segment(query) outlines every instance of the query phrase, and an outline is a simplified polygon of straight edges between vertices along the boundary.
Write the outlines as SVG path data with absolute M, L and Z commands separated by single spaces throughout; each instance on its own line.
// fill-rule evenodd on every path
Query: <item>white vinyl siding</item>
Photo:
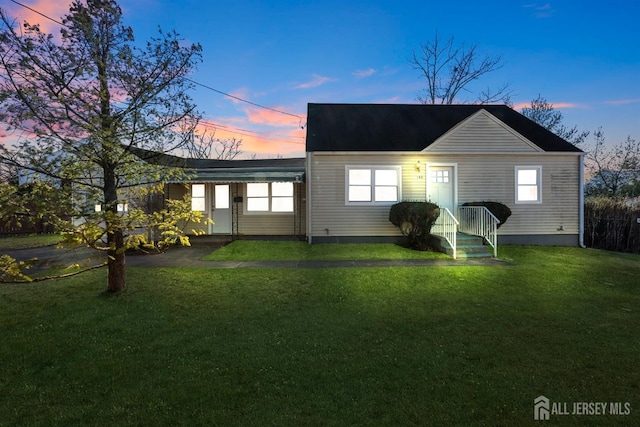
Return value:
M 229 189 L 231 193 L 228 199 L 234 201 L 230 206 L 233 210 L 233 233 L 238 235 L 261 236 L 287 236 L 304 234 L 306 225 L 306 208 L 305 203 L 306 195 L 306 188 L 304 183 L 293 183 L 293 201 L 284 203 L 294 207 L 294 213 L 279 214 L 268 212 L 256 212 L 246 213 L 247 193 L 246 183 L 231 183 Z M 167 185 L 165 195 L 167 199 L 181 200 L 185 194 L 191 194 L 191 187 L 175 183 Z M 207 223 L 198 223 L 190 222 L 185 227 L 187 234 L 202 233 L 209 233 Z M 215 185 L 208 182 L 205 186 L 205 194 L 210 194 L 207 187 Z M 210 217 L 210 212 L 204 211 L 202 217 L 206 218 Z
M 542 150 L 489 113 L 483 110 L 470 117 L 445 134 L 437 141 L 424 150 L 424 152 L 469 154 L 470 153 L 529 153 L 542 152 Z
M 237 223 L 237 228 L 233 229 L 241 235 L 268 236 L 304 234 L 306 225 L 305 226 L 306 213 L 304 204 L 305 196 L 305 186 L 303 183 L 299 184 L 293 184 L 293 200 L 294 214 L 290 213 L 280 214 L 268 212 L 246 212 L 246 184 L 239 183 L 236 186 L 234 195 L 242 197 L 244 203 L 239 203 L 235 205 L 238 215 L 234 219 Z
M 364 205 L 356 209 L 345 203 L 346 176 L 344 172 L 346 166 L 363 169 L 376 165 L 392 164 L 401 166 L 401 200 L 426 200 L 426 169 L 418 170 L 415 164 L 456 164 L 457 176 L 457 205 L 474 201 L 497 201 L 505 204 L 511 208 L 513 214 L 497 233 L 509 235 L 562 234 L 575 234 L 579 233 L 580 191 L 579 183 L 580 157 L 577 153 L 480 154 L 378 153 L 360 153 L 309 153 L 309 169 L 307 180 L 309 195 L 307 210 L 310 216 L 310 228 L 307 232 L 312 236 L 396 236 L 400 233 L 388 220 L 390 205 Z M 541 167 L 540 186 L 543 203 L 533 204 L 515 204 L 514 167 L 518 166 Z M 560 225 L 564 229 L 559 232 Z
M 515 187 L 515 203 L 542 203 L 541 178 L 542 171 L 540 166 L 515 166 Z
M 345 203 L 349 205 L 387 204 L 392 204 L 400 201 L 401 193 L 401 166 L 351 166 L 347 165 L 345 174 L 346 178 Z
M 511 209 L 512 214 L 504 225 L 498 230 L 498 234 L 513 235 L 557 234 L 561 225 L 565 234 L 577 234 L 579 230 L 580 196 L 580 156 L 573 154 L 547 154 L 527 156 L 496 156 L 488 155 L 468 157 L 458 163 L 458 203 L 489 200 L 504 203 Z M 540 189 L 542 203 L 516 203 L 516 190 L 514 174 L 514 165 L 524 165 L 525 161 L 534 167 L 541 166 Z
M 308 232 L 318 236 L 395 236 L 399 234 L 397 229 L 388 219 L 390 206 L 396 202 L 364 203 L 348 203 L 348 173 L 347 165 L 354 169 L 395 169 L 399 171 L 398 182 L 398 201 L 425 199 L 425 180 L 416 169 L 417 156 L 408 157 L 391 153 L 365 153 L 360 155 L 312 153 L 307 172 L 307 213 L 311 216 L 313 229 Z

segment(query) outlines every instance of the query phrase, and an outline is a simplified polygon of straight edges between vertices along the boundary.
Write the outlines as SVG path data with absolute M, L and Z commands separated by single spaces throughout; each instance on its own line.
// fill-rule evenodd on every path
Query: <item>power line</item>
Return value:
M 239 128 L 231 126 L 224 124 L 216 123 L 210 119 L 201 118 L 200 122 L 213 127 L 218 127 L 228 129 L 234 129 L 238 131 L 261 135 L 262 134 L 271 134 L 270 132 L 264 131 L 256 131 L 248 129 Z M 288 137 L 304 139 L 304 136 L 292 136 L 294 135 Z
M 34 9 L 15 0 L 9 0 L 16 4 L 33 12 L 60 25 L 64 26 L 64 24 L 55 19 L 48 16 Z
M 252 135 L 244 132 L 248 132 L 256 134 L 261 133 L 256 131 L 245 130 L 242 132 L 233 128 L 223 125 L 216 124 L 202 119 L 201 123 L 206 127 L 215 129 L 222 128 L 226 132 L 239 135 L 250 137 L 255 137 L 265 141 L 270 141 L 291 144 L 304 145 L 304 142 L 292 141 L 283 139 L 279 139 L 261 136 Z
M 302 117 L 299 115 L 287 112 L 277 109 L 265 106 L 227 93 L 189 78 L 184 79 L 194 84 L 233 99 L 255 106 L 259 108 L 264 109 L 275 112 L 281 114 L 286 115 L 297 118 L 299 121 L 299 126 L 304 129 L 304 125 L 302 125 Z M 9 0 L 14 3 L 35 13 L 47 19 L 60 25 L 65 26 L 63 23 L 40 12 L 39 11 L 21 3 L 15 0 Z
M 305 128 L 302 125 L 302 117 L 298 115 L 258 104 L 224 92 L 204 84 L 200 83 L 189 78 L 184 79 L 204 88 L 208 89 L 212 91 L 236 100 L 252 105 L 257 107 L 297 118 L 299 122 L 300 127 Z

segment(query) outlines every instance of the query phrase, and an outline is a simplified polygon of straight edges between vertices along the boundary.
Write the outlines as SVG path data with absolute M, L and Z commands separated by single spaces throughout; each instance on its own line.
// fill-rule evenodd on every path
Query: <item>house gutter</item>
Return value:
M 312 244 L 311 227 L 312 216 L 311 209 L 312 205 L 312 201 L 311 182 L 313 178 L 311 167 L 312 161 L 311 162 L 312 153 L 308 151 L 306 158 L 306 209 L 306 215 L 307 219 L 306 223 L 307 229 L 307 238 L 308 244 Z
M 584 204 L 585 200 L 584 195 L 584 153 L 580 153 L 579 172 L 579 234 L 579 245 L 581 248 L 585 248 L 584 239 L 584 225 L 585 221 L 584 214 Z

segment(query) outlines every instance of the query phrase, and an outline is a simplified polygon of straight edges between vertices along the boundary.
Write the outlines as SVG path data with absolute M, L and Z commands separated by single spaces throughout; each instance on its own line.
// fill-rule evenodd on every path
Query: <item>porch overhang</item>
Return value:
M 271 170 L 267 169 L 259 169 L 251 168 L 247 169 L 241 168 L 231 168 L 227 169 L 220 169 L 198 170 L 188 176 L 186 182 L 204 182 L 227 183 L 275 182 L 286 182 L 303 183 L 305 180 L 305 171 L 302 169 L 293 169 L 289 170 L 275 169 Z

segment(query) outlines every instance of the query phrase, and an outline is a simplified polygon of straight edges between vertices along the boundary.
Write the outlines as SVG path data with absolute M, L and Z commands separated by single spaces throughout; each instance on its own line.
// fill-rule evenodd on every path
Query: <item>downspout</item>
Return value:
M 584 239 L 584 182 L 584 153 L 580 153 L 579 170 L 579 188 L 580 186 L 579 195 L 579 245 L 581 248 L 585 248 Z
M 305 178 L 306 184 L 306 218 L 307 238 L 308 244 L 312 244 L 311 226 L 312 220 L 311 208 L 312 206 L 312 195 L 311 188 L 312 176 L 311 172 L 312 154 L 311 152 L 308 152 L 306 158 L 306 165 Z

